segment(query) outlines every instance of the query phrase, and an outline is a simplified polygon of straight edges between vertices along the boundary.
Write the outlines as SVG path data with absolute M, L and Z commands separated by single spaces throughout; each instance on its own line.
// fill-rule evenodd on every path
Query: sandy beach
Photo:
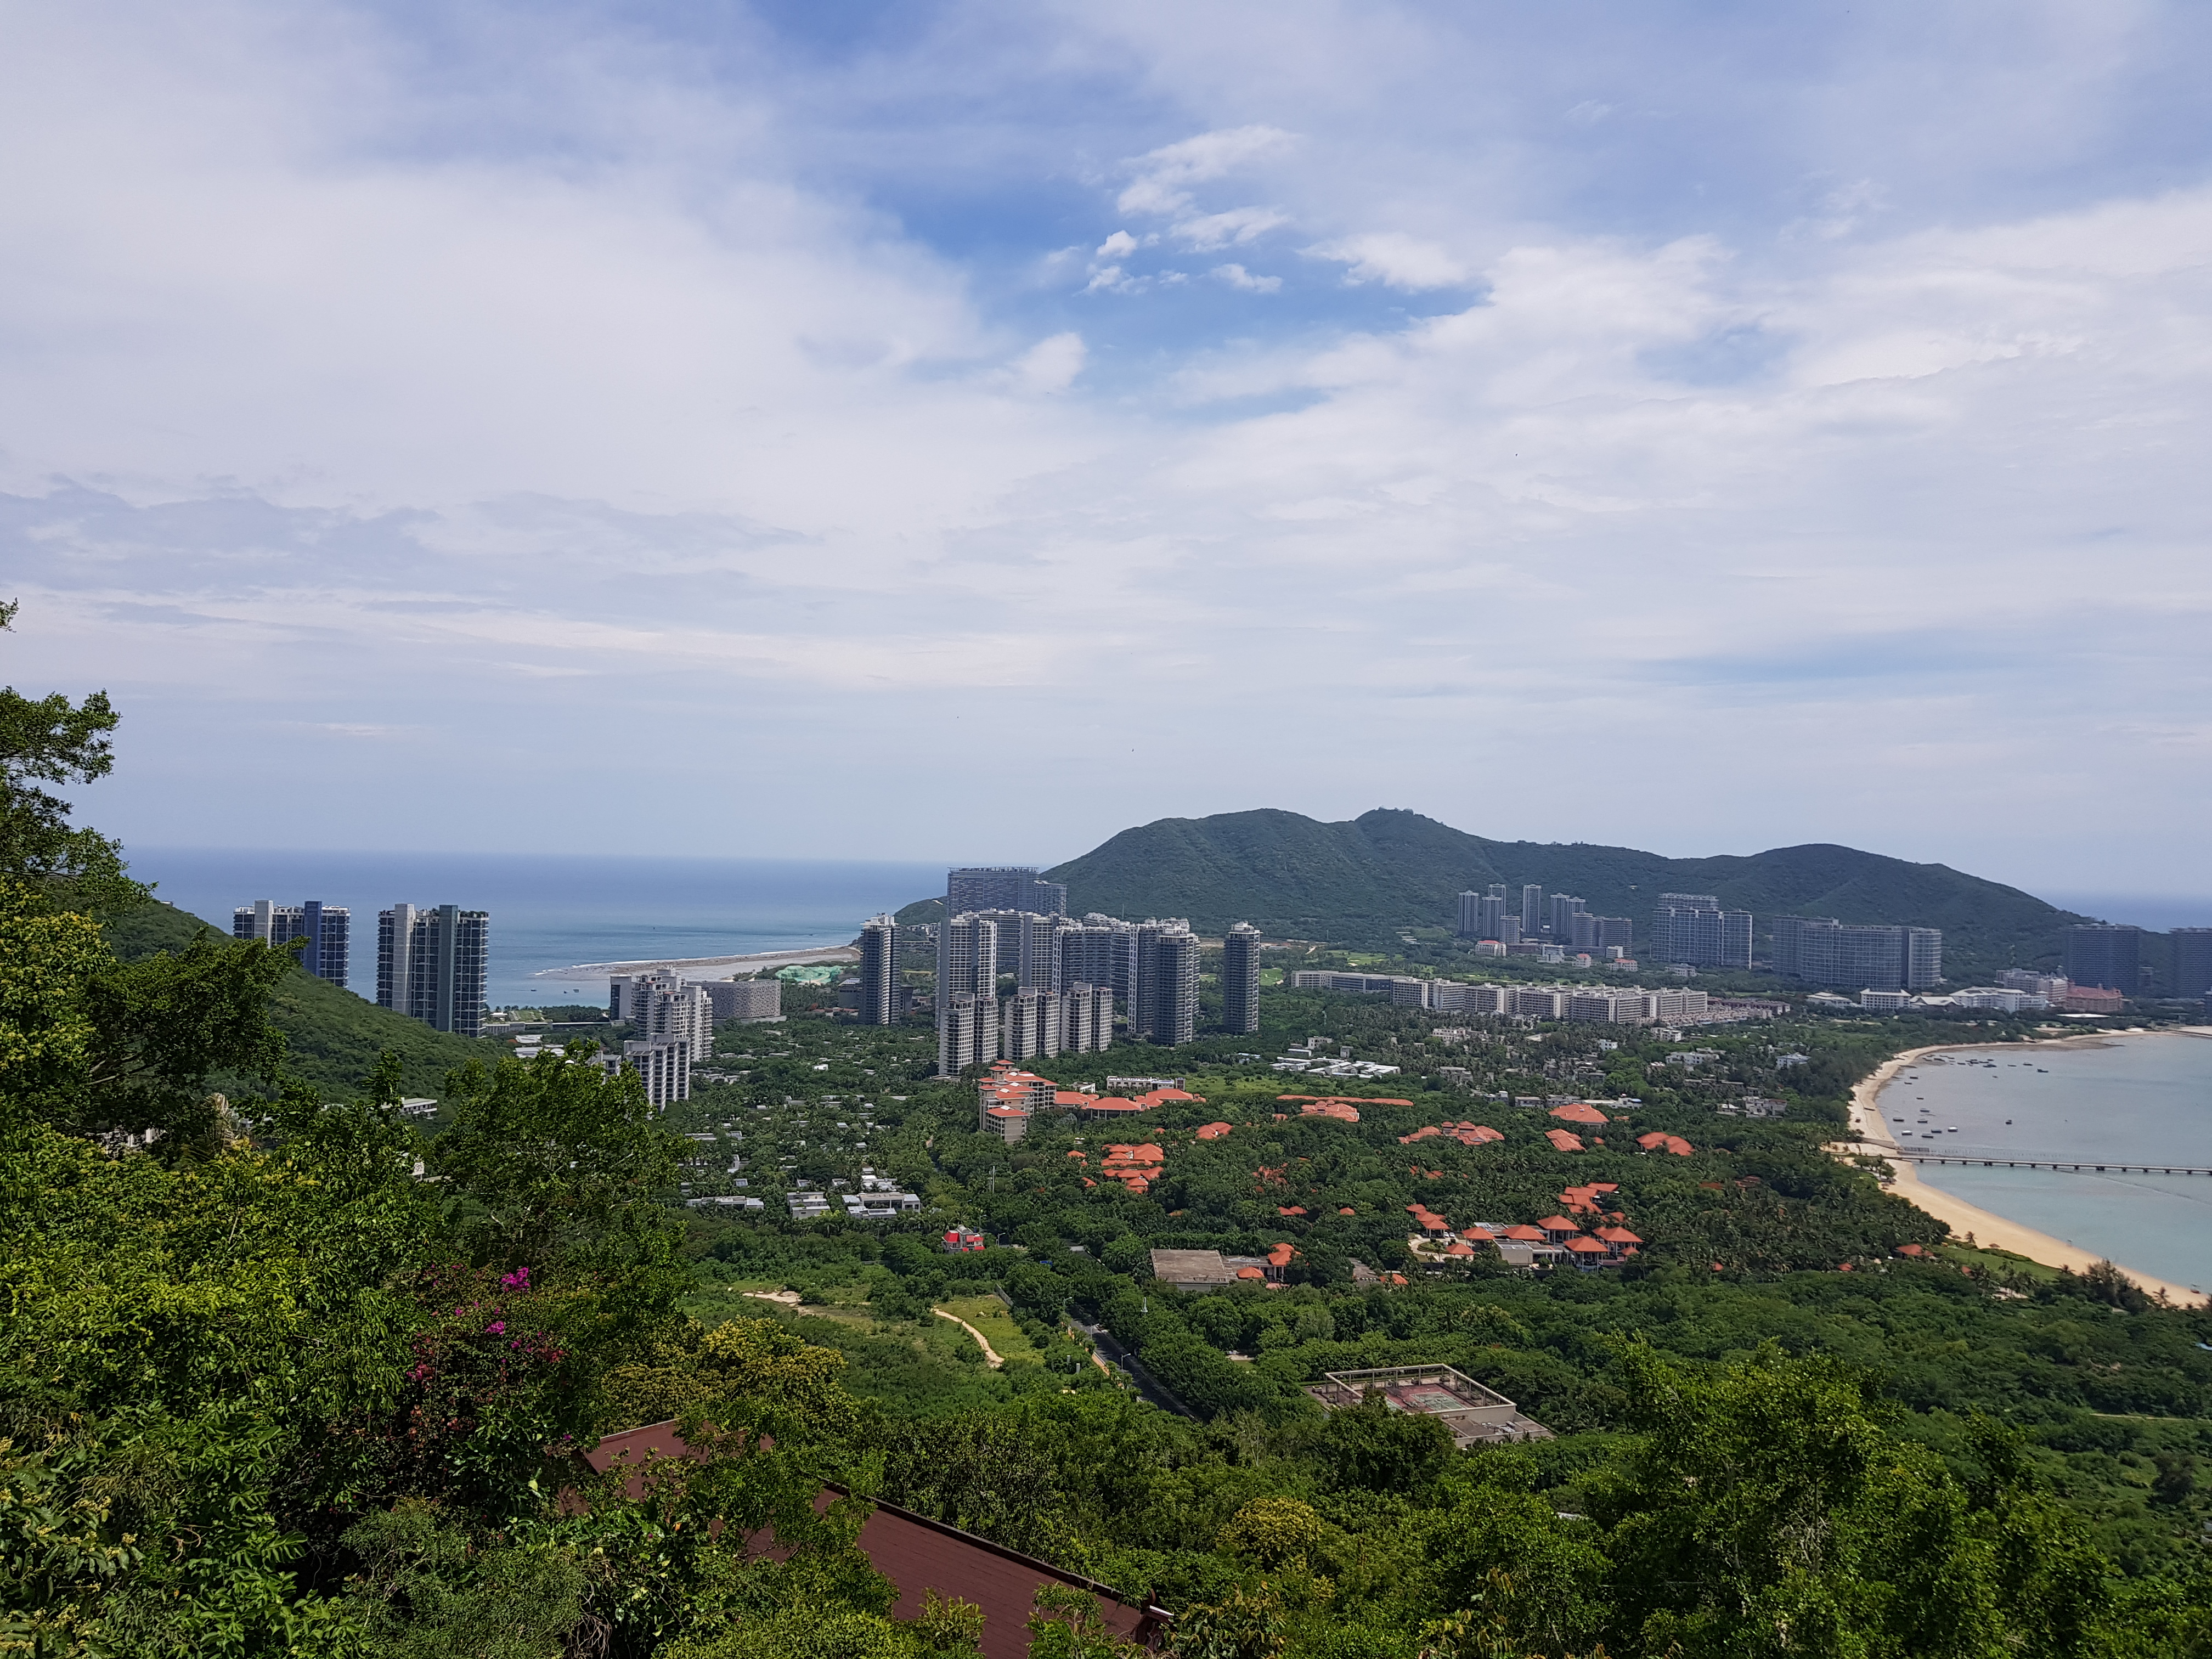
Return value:
M 1971 1234 L 1977 1243 L 2011 1252 L 2047 1266 L 2065 1267 L 2078 1273 L 2106 1258 L 1981 1208 L 1922 1180 L 1915 1164 L 1900 1158 L 1887 1165 L 1896 1175 L 1889 1189 L 1948 1225 L 1958 1239 Z M 1832 1147 L 1838 1155 L 1894 1153 L 1902 1151 L 1888 1128 L 1878 1100 L 1882 1088 L 1904 1070 L 1929 1054 L 1984 1048 L 2017 1051 L 2025 1047 L 2076 1046 L 2106 1041 L 2106 1033 L 2090 1036 L 2057 1038 L 2046 1044 L 1941 1044 L 1910 1050 L 1887 1060 L 1854 1090 L 1850 1109 L 1854 1139 Z M 2148 1292 L 2162 1292 L 2179 1306 L 2207 1305 L 2212 1300 L 2183 1285 L 2120 1264 L 2114 1264 Z

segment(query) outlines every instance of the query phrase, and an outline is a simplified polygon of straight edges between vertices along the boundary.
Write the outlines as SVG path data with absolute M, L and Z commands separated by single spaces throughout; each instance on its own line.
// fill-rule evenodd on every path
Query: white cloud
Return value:
M 1288 222 L 1288 216 L 1275 208 L 1249 206 L 1179 221 L 1170 227 L 1170 234 L 1194 250 L 1209 251 L 1224 246 L 1249 243 L 1266 232 Z
M 3 547 L 28 605 L 4 647 L 13 684 L 110 687 L 125 708 L 122 773 L 86 799 L 87 819 L 136 836 L 190 821 L 210 839 L 635 846 L 635 801 L 654 799 L 670 850 L 864 853 L 985 841 L 1023 858 L 1073 852 L 1138 813 L 1279 804 L 1333 814 L 1401 800 L 1495 833 L 1714 849 L 1837 838 L 1956 863 L 2103 848 L 2153 870 L 2211 804 L 2173 709 L 2212 706 L 2202 461 L 2212 422 L 2212 191 L 2127 200 L 2075 183 L 2016 213 L 1920 192 L 1969 145 L 2002 152 L 2005 200 L 2026 199 L 2048 127 L 2094 131 L 2094 100 L 2032 75 L 1924 128 L 1897 82 L 1826 82 L 1731 128 L 1697 106 L 1747 80 L 1686 44 L 1657 77 L 1677 120 L 1638 129 L 1649 156 L 1559 113 L 1581 98 L 1641 110 L 1648 34 L 1571 66 L 1415 11 L 1316 14 L 1255 30 L 1255 12 L 1003 13 L 1004 58 L 779 60 L 742 85 L 562 15 L 427 82 L 367 14 L 99 4 L 42 12 L 0 64 L 0 140 L 44 161 L 0 178 Z M 1004 246 L 1002 200 L 1132 150 L 1164 97 L 1214 130 L 1128 164 L 1131 228 L 1074 242 L 1054 209 L 1006 268 L 918 239 L 955 198 L 993 204 L 944 243 Z M 1247 246 L 1287 223 L 1346 274 L 1194 339 L 1182 270 L 1138 273 L 1142 247 L 1235 249 L 1205 281 L 1261 292 Z M 952 755 L 1050 756 L 1090 781 L 1084 791 L 978 792 Z M 427 828 L 363 764 L 480 778 Z M 1073 125 L 1037 116 L 1042 42 L 1102 79 Z M 986 119 L 900 115 L 885 88 L 959 83 Z M 1566 755 L 1607 792 L 1500 790 L 1497 779 L 1553 776 Z M 574 755 L 620 755 L 622 787 L 577 787 Z M 232 781 L 258 769 L 301 787 L 243 800 Z M 1147 303 L 1071 308 L 1081 282 Z M 1719 180 L 1708 204 L 1678 185 L 1692 161 Z M 2107 801 L 2138 809 L 2113 842 Z
M 1147 279 L 1131 276 L 1121 265 L 1114 264 L 1103 267 L 1093 272 L 1082 291 L 1086 294 L 1097 293 L 1113 293 L 1129 294 L 1138 292 L 1146 286 Z
M 1348 264 L 1345 281 L 1355 284 L 1376 281 L 1408 292 L 1463 286 L 1470 281 L 1470 274 L 1462 263 L 1437 245 L 1403 234 L 1385 232 L 1352 235 L 1304 250 L 1309 256 Z
M 1209 132 L 1150 151 L 1122 164 L 1137 176 L 1116 199 L 1121 212 L 1166 216 L 1185 212 L 1193 199 L 1182 186 L 1224 176 L 1254 161 L 1281 155 L 1297 143 L 1293 134 L 1269 125 L 1254 125 Z
M 1051 394 L 1066 392 L 1084 367 L 1087 357 L 1086 346 L 1079 332 L 1064 331 L 1041 340 L 1012 365 L 1012 381 L 1019 390 L 1036 394 Z
M 1279 291 L 1282 284 L 1280 277 L 1276 276 L 1256 276 L 1251 273 L 1241 264 L 1231 263 L 1212 269 L 1210 275 L 1232 287 L 1255 293 L 1273 293 Z

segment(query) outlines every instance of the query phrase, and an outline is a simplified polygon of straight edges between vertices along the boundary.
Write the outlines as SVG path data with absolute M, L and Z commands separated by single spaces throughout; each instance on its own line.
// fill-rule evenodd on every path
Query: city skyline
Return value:
M 1499 787 L 1573 757 L 1608 779 L 1602 835 L 1686 855 L 1832 842 L 1973 869 L 2041 893 L 2205 892 L 2190 831 L 2207 807 L 2204 506 L 2187 456 L 2207 447 L 2212 125 L 2192 76 L 2212 27 L 2200 7 L 2051 5 L 1995 33 L 1966 1 L 1800 11 L 1785 30 L 1680 0 L 1636 10 L 1218 7 L 1201 26 L 1145 8 L 1042 10 L 973 1 L 857 9 L 582 4 L 553 15 L 251 1 L 221 9 L 118 4 L 27 15 L 0 69 L 0 131 L 52 163 L 4 179 L 0 536 L 21 601 L 7 677 L 117 702 L 118 768 L 84 809 L 126 843 L 621 851 L 635 844 L 635 795 L 574 788 L 575 752 L 623 752 L 667 852 L 859 857 L 887 851 L 886 799 L 933 855 L 1073 854 L 1122 826 L 1127 800 L 1189 815 L 1277 804 L 1331 819 L 1395 803 L 1505 839 L 1586 840 L 1600 821 L 1586 791 Z M 1072 762 L 1086 787 L 985 800 L 940 759 L 949 744 Z M 368 778 L 471 775 L 434 818 Z M 1283 677 L 1290 659 L 1380 669 Z

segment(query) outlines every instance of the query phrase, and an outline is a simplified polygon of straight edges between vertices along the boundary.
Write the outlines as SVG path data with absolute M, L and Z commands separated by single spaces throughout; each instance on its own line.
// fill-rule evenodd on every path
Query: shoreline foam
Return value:
M 2110 1257 L 2081 1248 L 1984 1209 L 1922 1179 L 1917 1166 L 1900 1156 L 1886 1165 L 1895 1176 L 1887 1188 L 1946 1224 L 1956 1238 L 1972 1233 L 1976 1243 L 2006 1250 L 2051 1267 L 2064 1267 L 2078 1273 Z M 1946 1043 L 1907 1050 L 1886 1060 L 1854 1089 L 1849 1107 L 1853 1139 L 1831 1147 L 1838 1156 L 1901 1154 L 1903 1150 L 1889 1131 L 1879 1102 L 1881 1091 L 1905 1069 L 1929 1054 L 1970 1050 L 2077 1046 L 2107 1046 L 2111 1036 L 2134 1033 L 2102 1033 L 2014 1043 Z M 2115 1262 L 2118 1269 L 2148 1292 L 2162 1293 L 2180 1306 L 2209 1306 L 2212 1298 L 2188 1286 Z M 2181 1029 L 2189 1035 L 2212 1035 L 2212 1028 L 2191 1027 Z

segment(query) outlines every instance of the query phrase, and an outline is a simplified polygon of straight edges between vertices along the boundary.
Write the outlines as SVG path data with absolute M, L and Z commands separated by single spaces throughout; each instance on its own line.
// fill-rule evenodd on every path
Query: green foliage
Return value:
M 112 770 L 112 750 L 109 735 L 119 720 L 104 692 L 94 692 L 76 704 L 60 693 L 32 699 L 10 687 L 0 688 L 0 879 L 29 890 L 43 903 L 106 912 L 143 899 L 145 891 L 125 876 L 118 846 L 90 830 L 70 827 L 70 805 L 37 786 L 92 782 Z M 9 630 L 20 607 L 14 602 L 0 604 L 0 633 Z
M 1371 1397 L 1353 1408 L 1331 1413 L 1318 1445 L 1334 1483 L 1376 1492 L 1413 1493 L 1425 1489 L 1442 1474 L 1454 1455 L 1455 1445 L 1450 1431 L 1434 1418 L 1387 1410 L 1379 1397 Z
M 289 970 L 276 973 L 266 991 L 266 1018 L 283 1038 L 285 1073 L 335 1099 L 353 1094 L 383 1054 L 391 1054 L 399 1061 L 398 1094 L 437 1097 L 449 1073 L 473 1060 L 487 1061 L 502 1051 L 500 1044 L 439 1031 L 300 969 L 286 951 L 270 954 Z M 148 902 L 102 918 L 101 933 L 119 960 L 131 963 L 161 951 L 179 956 L 201 939 L 231 949 L 228 936 L 198 919 L 165 903 Z M 270 1092 L 265 1078 L 219 1070 L 210 1082 L 230 1095 Z
M 1072 1588 L 1048 1585 L 1036 1591 L 1034 1610 L 1028 1621 L 1030 1659 L 1135 1659 L 1144 1650 L 1116 1638 L 1103 1620 L 1096 1597 Z
M 2056 957 L 2062 927 L 2080 919 L 2014 889 L 1935 865 L 1919 865 L 1831 844 L 1780 848 L 1752 855 L 1684 859 L 1584 843 L 1501 842 L 1468 835 L 1408 811 L 1375 810 L 1347 822 L 1322 823 L 1276 809 L 1160 821 L 1126 830 L 1049 873 L 1069 886 L 1077 908 L 1127 915 L 1186 915 L 1202 931 L 1217 932 L 1242 919 L 1272 934 L 1395 950 L 1404 927 L 1451 917 L 1458 892 L 1498 881 L 1582 895 L 1595 914 L 1630 915 L 1642 935 L 1653 896 L 1663 890 L 1714 892 L 1725 905 L 1768 917 L 1777 914 L 1831 915 L 1847 921 L 1919 924 L 1945 929 L 1947 962 L 2002 966 L 2015 950 L 2022 962 Z

